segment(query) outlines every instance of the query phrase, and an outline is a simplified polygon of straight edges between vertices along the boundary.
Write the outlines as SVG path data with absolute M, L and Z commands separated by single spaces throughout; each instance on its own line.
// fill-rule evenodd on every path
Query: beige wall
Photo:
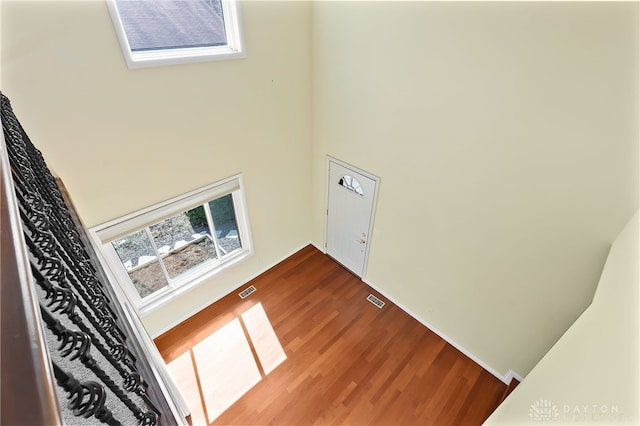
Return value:
M 2 1 L 2 90 L 12 101 L 15 111 L 52 168 L 64 179 L 87 226 L 95 225 L 240 171 L 244 172 L 256 255 L 143 319 L 152 335 L 230 290 L 310 240 L 322 244 L 326 153 L 382 177 L 367 280 L 472 354 L 500 376 L 510 369 L 525 375 L 590 302 L 611 241 L 638 205 L 638 4 L 597 3 L 315 2 L 243 2 L 247 59 L 128 71 L 103 1 Z
M 242 171 L 244 177 L 255 251 L 252 257 L 143 319 L 152 335 L 220 296 L 309 242 L 310 188 L 310 7 L 308 3 L 246 2 L 242 3 L 247 53 L 247 59 L 128 70 L 122 55 L 105 1 L 60 2 L 2 1 L 2 91 L 11 99 L 15 112 L 52 169 L 63 178 L 86 225 L 95 225 Z
M 325 154 L 329 154 L 382 177 L 366 279 L 503 376 L 510 369 L 524 376 L 590 303 L 611 242 L 638 206 L 638 4 L 504 2 L 315 2 L 313 8 L 314 241 L 322 241 Z
M 541 416 L 529 410 L 541 401 L 546 402 L 554 416 L 550 424 L 640 424 L 639 405 L 640 400 L 639 385 L 640 372 L 638 367 L 640 335 L 639 316 L 638 215 L 637 211 L 614 243 L 607 259 L 593 302 L 500 407 L 488 419 L 487 424 L 540 424 Z

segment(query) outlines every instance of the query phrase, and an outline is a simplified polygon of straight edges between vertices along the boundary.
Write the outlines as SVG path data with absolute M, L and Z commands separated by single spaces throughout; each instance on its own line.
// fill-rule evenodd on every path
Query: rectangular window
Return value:
M 107 266 L 116 278 L 141 315 L 163 304 L 177 294 L 201 282 L 225 267 L 242 259 L 251 253 L 249 230 L 241 179 L 239 175 L 133 214 L 90 229 L 90 234 L 101 248 Z
M 234 0 L 106 0 L 127 63 L 129 68 L 223 59 L 241 58 L 245 56 L 243 46 L 238 2 Z

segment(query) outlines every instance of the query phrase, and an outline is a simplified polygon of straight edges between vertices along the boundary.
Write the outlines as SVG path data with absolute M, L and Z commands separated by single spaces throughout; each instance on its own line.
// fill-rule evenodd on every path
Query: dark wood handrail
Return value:
M 0 268 L 0 323 L 1 327 L 0 366 L 1 382 L 0 425 L 60 425 L 61 420 L 49 355 L 45 341 L 32 279 L 23 236 L 3 134 L 0 152 L 2 183 L 1 189 L 0 248 L 1 253 Z

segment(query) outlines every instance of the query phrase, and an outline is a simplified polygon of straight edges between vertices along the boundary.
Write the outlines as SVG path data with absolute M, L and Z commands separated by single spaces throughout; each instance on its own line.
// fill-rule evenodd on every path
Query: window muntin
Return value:
M 111 243 L 128 275 L 141 298 L 143 299 L 157 291 L 169 286 L 168 282 L 157 255 L 148 236 L 147 230 L 143 229 Z
M 211 60 L 240 58 L 245 57 L 242 35 L 238 0 L 106 0 L 128 67 L 132 68 Z
M 91 236 L 101 247 L 105 263 L 138 310 L 142 315 L 165 303 L 177 294 L 200 283 L 214 274 L 251 254 L 252 250 L 241 177 L 239 175 L 111 222 L 90 229 Z

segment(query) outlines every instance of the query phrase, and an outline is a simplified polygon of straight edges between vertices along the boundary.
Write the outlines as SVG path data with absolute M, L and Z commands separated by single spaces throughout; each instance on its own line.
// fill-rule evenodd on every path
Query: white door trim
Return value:
M 376 208 L 377 208 L 377 201 L 380 184 L 381 179 L 377 176 L 350 164 L 329 155 L 327 155 L 325 165 L 325 180 L 326 184 L 325 193 L 324 230 L 323 252 L 327 254 L 328 234 L 328 216 L 330 183 L 329 178 L 330 163 L 332 162 L 346 168 L 350 169 L 375 181 L 375 188 L 373 196 L 373 200 L 368 232 L 367 235 L 368 242 L 365 247 L 364 262 L 362 276 L 359 278 L 364 279 L 366 275 L 371 244 L 371 240 L 373 236 L 373 232 Z

